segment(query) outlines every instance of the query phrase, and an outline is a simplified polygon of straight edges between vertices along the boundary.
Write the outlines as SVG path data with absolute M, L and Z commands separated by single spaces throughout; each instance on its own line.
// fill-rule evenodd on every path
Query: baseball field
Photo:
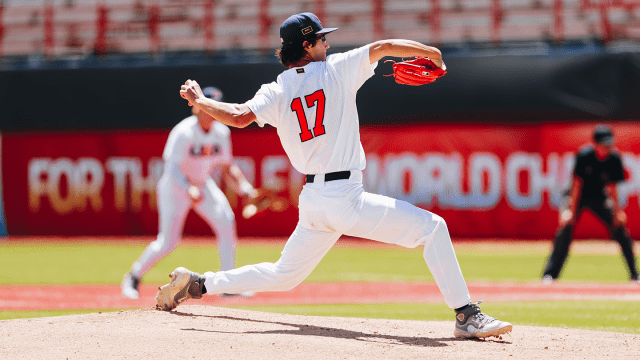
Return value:
M 291 291 L 259 293 L 252 298 L 208 296 L 201 300 L 191 300 L 169 313 L 154 310 L 156 288 L 170 280 L 167 276 L 175 267 L 182 266 L 201 273 L 219 268 L 215 239 L 188 238 L 172 253 L 157 264 L 143 279 L 140 300 L 128 300 L 120 296 L 119 282 L 153 237 L 123 239 L 113 238 L 12 238 L 0 242 L 2 270 L 0 287 L 0 359 L 58 358 L 67 359 L 142 358 L 176 358 L 211 358 L 354 359 L 358 358 L 403 359 L 432 356 L 448 359 L 470 358 L 583 359 L 601 358 L 636 359 L 640 351 L 640 284 L 629 283 L 617 243 L 607 240 L 575 242 L 560 281 L 550 285 L 541 284 L 539 279 L 551 246 L 550 241 L 455 241 L 454 246 L 473 301 L 484 300 L 482 308 L 487 314 L 515 324 L 513 332 L 502 337 L 479 341 L 463 341 L 453 338 L 454 314 L 445 304 L 422 257 L 422 248 L 408 249 L 353 239 L 341 239 L 303 283 Z M 237 265 L 277 261 L 285 239 L 242 239 L 237 251 Z

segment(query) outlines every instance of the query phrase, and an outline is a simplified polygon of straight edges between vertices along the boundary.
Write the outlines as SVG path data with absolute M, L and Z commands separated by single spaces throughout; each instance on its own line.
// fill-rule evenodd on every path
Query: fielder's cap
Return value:
M 593 138 L 594 136 L 594 141 L 599 144 L 606 145 L 612 145 L 613 143 L 613 134 L 610 127 L 609 127 L 605 125 L 598 125 L 594 131 Z
M 280 37 L 282 43 L 291 43 L 304 40 L 318 35 L 325 34 L 338 30 L 338 28 L 323 28 L 317 16 L 310 12 L 306 12 L 290 16 L 283 22 L 280 28 Z
M 202 91 L 205 97 L 212 99 L 216 101 L 221 101 L 223 97 L 223 94 L 221 90 L 215 87 L 211 86 L 202 89 Z

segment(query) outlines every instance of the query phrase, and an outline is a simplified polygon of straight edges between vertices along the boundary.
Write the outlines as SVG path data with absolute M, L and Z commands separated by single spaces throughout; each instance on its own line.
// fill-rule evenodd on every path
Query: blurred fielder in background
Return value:
M 235 268 L 235 254 L 237 242 L 235 217 L 227 198 L 210 176 L 215 168 L 219 167 L 228 184 L 240 195 L 246 198 L 255 198 L 258 192 L 246 179 L 243 173 L 233 162 L 229 128 L 197 107 L 192 107 L 192 116 L 183 120 L 174 127 L 170 133 L 163 152 L 164 172 L 157 185 L 157 191 L 159 222 L 159 233 L 156 240 L 149 245 L 138 260 L 134 263 L 130 272 L 126 274 L 122 283 L 122 295 L 128 298 L 135 299 L 139 297 L 138 286 L 142 277 L 161 259 L 173 251 L 180 241 L 186 218 L 191 208 L 201 216 L 217 235 L 221 271 Z M 205 87 L 202 91 L 207 98 L 218 101 L 222 100 L 223 93 L 215 87 Z
M 622 159 L 618 152 L 614 150 L 614 140 L 612 131 L 608 126 L 600 125 L 595 128 L 593 135 L 593 145 L 584 147 L 577 153 L 572 179 L 572 183 L 559 214 L 559 228 L 554 239 L 554 246 L 543 274 L 543 283 L 550 284 L 559 277 L 567 256 L 572 239 L 574 226 L 579 215 L 584 208 L 590 209 L 595 215 L 603 221 L 609 230 L 611 237 L 619 243 L 628 267 L 630 277 L 632 281 L 640 282 L 636 267 L 632 241 L 626 228 L 627 216 L 618 203 L 617 185 L 625 180 Z
M 496 336 L 511 331 L 512 325 L 483 314 L 477 303 L 472 303 L 454 251 L 445 221 L 439 216 L 406 202 L 363 191 L 362 174 L 366 161 L 360 138 L 356 96 L 358 89 L 373 75 L 378 61 L 384 57 L 427 57 L 440 69 L 444 68 L 439 49 L 408 40 L 392 40 L 380 41 L 343 53 L 327 55 L 328 44 L 325 35 L 338 29 L 323 28 L 315 14 L 303 13 L 289 17 L 280 27 L 282 46 L 277 52 L 280 62 L 289 69 L 279 75 L 276 82 L 263 85 L 254 98 L 243 104 L 226 103 L 205 98 L 196 81 L 188 80 L 179 93 L 192 105 L 230 126 L 243 127 L 255 122 L 260 126 L 268 124 L 276 128 L 283 147 L 295 169 L 306 175 L 306 182 L 299 198 L 299 221 L 277 262 L 244 266 L 230 271 L 210 272 L 200 275 L 179 266 L 171 275 L 171 283 L 162 287 L 156 298 L 158 309 L 171 310 L 189 298 L 201 298 L 203 293 L 212 294 L 247 291 L 283 291 L 292 289 L 306 278 L 340 237 L 344 234 L 412 248 L 424 245 L 423 256 L 448 305 L 455 310 L 456 323 L 453 334 L 457 337 L 483 337 Z M 416 66 L 420 73 L 430 73 L 423 68 Z

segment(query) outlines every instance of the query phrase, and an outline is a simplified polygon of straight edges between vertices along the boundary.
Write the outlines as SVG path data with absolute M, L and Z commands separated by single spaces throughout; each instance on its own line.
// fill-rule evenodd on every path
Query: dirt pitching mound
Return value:
M 97 313 L 30 319 L 5 320 L 0 322 L 0 358 L 5 359 L 206 359 L 401 359 L 436 358 L 440 360 L 468 358 L 479 359 L 590 359 L 595 358 L 636 359 L 640 351 L 640 336 L 628 334 L 557 328 L 545 328 L 515 325 L 512 333 L 489 340 L 460 340 L 453 337 L 453 322 L 432 322 L 288 315 L 197 305 L 184 305 L 170 313 L 147 308 L 109 313 Z

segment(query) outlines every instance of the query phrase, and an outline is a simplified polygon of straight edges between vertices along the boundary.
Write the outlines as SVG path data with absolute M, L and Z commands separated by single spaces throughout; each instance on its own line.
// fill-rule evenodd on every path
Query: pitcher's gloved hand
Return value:
M 393 62 L 393 73 L 385 76 L 393 76 L 396 82 L 400 84 L 416 86 L 432 83 L 447 73 L 446 69 L 446 65 L 442 62 L 442 68 L 438 67 L 433 61 L 425 57 L 417 57 L 416 59 L 397 62 L 390 60 L 384 62 Z

